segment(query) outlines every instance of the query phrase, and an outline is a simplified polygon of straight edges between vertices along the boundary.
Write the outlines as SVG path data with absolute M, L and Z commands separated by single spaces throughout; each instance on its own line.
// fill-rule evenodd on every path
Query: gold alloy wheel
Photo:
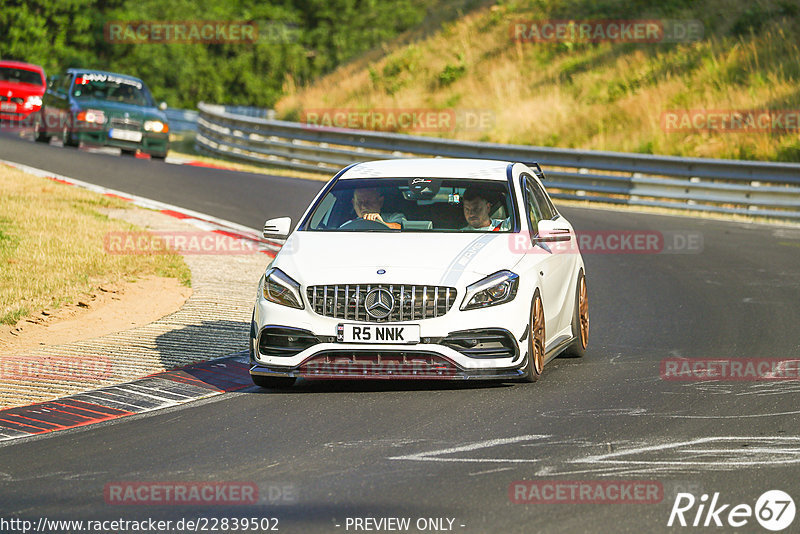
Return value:
M 545 353 L 545 321 L 541 298 L 537 296 L 534 303 L 531 321 L 533 360 L 534 369 L 537 375 L 541 375 L 543 370 Z
M 584 350 L 587 346 L 588 342 L 589 325 L 588 304 L 588 297 L 585 276 L 580 278 L 579 297 L 578 305 L 579 307 L 580 337 L 581 346 Z

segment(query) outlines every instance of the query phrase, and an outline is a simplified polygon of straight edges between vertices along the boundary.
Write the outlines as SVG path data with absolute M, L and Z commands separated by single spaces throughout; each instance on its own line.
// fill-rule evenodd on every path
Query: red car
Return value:
M 0 121 L 23 121 L 31 114 L 40 110 L 46 86 L 45 72 L 41 66 L 21 62 L 0 60 Z

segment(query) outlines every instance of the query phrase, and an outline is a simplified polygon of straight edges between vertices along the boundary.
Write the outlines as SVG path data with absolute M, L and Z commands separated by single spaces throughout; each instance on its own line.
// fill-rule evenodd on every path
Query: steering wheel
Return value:
M 388 226 L 378 221 L 364 219 L 359 217 L 345 222 L 339 227 L 340 229 L 355 230 L 384 230 L 389 228 Z

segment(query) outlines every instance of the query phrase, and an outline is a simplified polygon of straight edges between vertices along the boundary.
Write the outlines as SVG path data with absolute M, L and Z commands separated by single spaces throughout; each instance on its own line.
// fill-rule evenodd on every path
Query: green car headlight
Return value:
M 144 129 L 147 131 L 157 133 L 167 133 L 169 129 L 167 124 L 157 120 L 149 120 L 144 122 Z
M 300 285 L 287 275 L 277 268 L 270 268 L 265 273 L 262 293 L 265 299 L 271 302 L 298 309 L 304 309 L 300 292 Z
M 505 270 L 491 275 L 467 287 L 466 294 L 460 309 L 463 311 L 488 307 L 510 302 L 515 298 L 518 289 L 519 281 L 519 276 L 511 271 Z

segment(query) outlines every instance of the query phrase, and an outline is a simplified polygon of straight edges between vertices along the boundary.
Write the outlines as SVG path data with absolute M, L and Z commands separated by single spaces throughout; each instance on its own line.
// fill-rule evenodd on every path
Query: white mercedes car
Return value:
M 588 305 L 584 265 L 571 224 L 557 211 L 541 183 L 542 171 L 538 165 L 467 159 L 405 159 L 357 163 L 342 170 L 321 190 L 292 232 L 288 216 L 265 222 L 264 238 L 287 240 L 260 280 L 250 333 L 251 376 L 256 386 L 289 387 L 298 377 L 326 379 L 485 379 L 536 381 L 548 361 L 562 353 L 582 357 L 588 343 Z

